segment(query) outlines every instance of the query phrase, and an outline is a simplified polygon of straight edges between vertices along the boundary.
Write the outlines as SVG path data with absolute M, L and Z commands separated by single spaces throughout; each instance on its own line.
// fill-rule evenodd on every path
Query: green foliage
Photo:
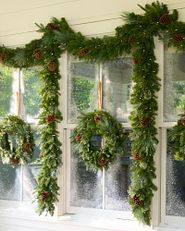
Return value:
M 157 131 L 155 123 L 155 119 L 158 107 L 156 99 L 156 93 L 160 87 L 159 80 L 157 76 L 158 66 L 155 61 L 153 36 L 157 36 L 170 46 L 174 46 L 178 50 L 185 51 L 185 23 L 178 21 L 178 13 L 175 9 L 171 14 L 166 5 L 157 1 L 151 4 L 146 4 L 145 7 L 140 7 L 144 12 L 143 16 L 132 13 L 124 15 L 124 19 L 126 19 L 126 24 L 115 29 L 115 36 L 105 36 L 102 38 L 88 38 L 84 36 L 79 32 L 76 33 L 68 24 L 64 18 L 58 19 L 54 18 L 45 26 L 39 24 L 39 31 L 43 33 L 42 39 L 32 41 L 23 48 L 10 49 L 3 46 L 0 47 L 0 61 L 6 65 L 16 67 L 28 67 L 38 65 L 43 67 L 41 73 L 42 87 L 40 95 L 41 99 L 41 107 L 39 124 L 41 125 L 41 153 L 40 162 L 42 167 L 38 176 L 38 184 L 36 188 L 36 197 L 38 201 L 40 214 L 44 211 L 54 214 L 54 204 L 57 200 L 58 191 L 57 178 L 57 171 L 58 167 L 61 162 L 61 154 L 60 143 L 58 139 L 57 123 L 61 121 L 62 117 L 58 107 L 59 86 L 58 82 L 60 78 L 58 64 L 58 59 L 63 51 L 65 50 L 80 59 L 91 61 L 103 62 L 120 57 L 125 54 L 132 54 L 134 63 L 133 80 L 135 83 L 132 93 L 131 100 L 134 109 L 130 116 L 132 131 L 131 137 L 132 141 L 132 148 L 133 162 L 131 182 L 129 193 L 129 198 L 133 213 L 138 220 L 146 224 L 150 224 L 151 213 L 150 209 L 153 192 L 156 188 L 153 183 L 155 176 L 154 154 L 157 142 L 156 135 Z M 87 152 L 92 149 L 84 142 Z M 83 139 L 89 143 L 89 137 Z M 86 128 L 83 134 L 88 134 Z M 104 130 L 101 134 L 106 135 Z M 94 130 L 98 132 L 99 127 Z
M 183 114 L 180 119 L 178 121 L 176 125 L 170 130 L 169 134 L 169 138 L 170 142 L 172 145 L 172 149 L 175 161 L 176 160 L 185 162 L 185 118 Z
M 26 115 L 36 116 L 38 114 L 39 110 L 40 94 L 39 96 L 40 84 L 41 86 L 38 76 L 38 68 L 31 68 L 29 69 L 23 70 L 24 80 L 24 86 L 25 90 L 24 95 L 24 104 Z
M 117 155 L 123 146 L 123 143 L 126 137 L 126 133 L 121 124 L 117 121 L 108 113 L 104 111 L 95 110 L 94 112 L 86 113 L 88 114 L 83 114 L 79 117 L 79 121 L 77 126 L 74 130 L 72 140 L 75 149 L 80 158 L 84 161 L 87 168 L 94 170 L 103 169 L 103 168 L 108 169 L 113 161 L 115 160 Z M 92 144 L 92 140 L 93 136 L 100 137 L 101 141 L 100 147 L 97 147 Z
M 7 67 L 2 67 L 1 65 L 0 76 L 0 117 L 2 117 L 6 115 L 9 111 L 10 107 L 10 103 L 12 91 L 12 76 L 11 69 Z
M 83 79 L 77 78 L 73 78 L 73 88 L 72 92 L 74 100 L 78 110 L 80 111 L 84 111 L 85 109 L 89 108 L 91 100 L 91 91 L 94 86 L 94 85 L 93 81 L 91 81 Z
M 12 164 L 14 165 L 27 163 L 31 158 L 33 154 L 33 149 L 35 145 L 34 143 L 33 134 L 30 125 L 17 116 L 11 115 L 7 115 L 9 116 L 4 117 L 0 124 L 0 156 L 3 162 L 3 163 L 7 163 Z

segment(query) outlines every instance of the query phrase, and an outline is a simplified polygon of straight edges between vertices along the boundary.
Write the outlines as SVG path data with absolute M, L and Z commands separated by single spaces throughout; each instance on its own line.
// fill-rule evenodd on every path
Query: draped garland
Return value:
M 132 168 L 131 185 L 129 191 L 129 200 L 134 214 L 137 219 L 145 224 L 150 224 L 151 217 L 151 213 L 150 209 L 153 192 L 156 188 L 153 182 L 155 175 L 154 155 L 157 142 L 156 136 L 157 132 L 155 121 L 158 108 L 156 94 L 160 87 L 159 80 L 157 76 L 158 70 L 158 65 L 155 61 L 154 48 L 154 36 L 166 42 L 169 46 L 173 46 L 180 50 L 185 50 L 185 23 L 178 21 L 178 13 L 176 9 L 170 14 L 166 5 L 158 2 L 139 7 L 144 11 L 143 15 L 132 13 L 124 14 L 123 18 L 127 23 L 116 28 L 114 36 L 105 36 L 102 38 L 88 38 L 84 36 L 79 32 L 75 32 L 68 24 L 64 18 L 58 19 L 54 18 L 45 26 L 41 24 L 37 25 L 40 32 L 44 34 L 41 39 L 34 40 L 27 44 L 22 48 L 11 49 L 4 46 L 0 46 L 0 60 L 3 64 L 14 67 L 26 68 L 31 66 L 40 65 L 43 69 L 40 74 L 43 84 L 41 95 L 41 112 L 39 118 L 39 124 L 41 128 L 41 149 L 40 162 L 42 166 L 38 175 L 38 183 L 36 189 L 36 197 L 38 201 L 39 211 L 41 213 L 45 211 L 53 215 L 54 209 L 54 203 L 56 202 L 59 188 L 57 184 L 57 171 L 58 167 L 61 163 L 61 152 L 60 143 L 58 137 L 57 124 L 63 119 L 59 110 L 59 82 L 60 77 L 58 59 L 63 51 L 67 51 L 76 57 L 83 60 L 102 62 L 120 57 L 125 54 L 132 54 L 134 67 L 132 79 L 135 83 L 132 93 L 131 100 L 134 109 L 130 116 L 132 131 L 131 137 L 132 141 L 132 155 L 133 163 Z

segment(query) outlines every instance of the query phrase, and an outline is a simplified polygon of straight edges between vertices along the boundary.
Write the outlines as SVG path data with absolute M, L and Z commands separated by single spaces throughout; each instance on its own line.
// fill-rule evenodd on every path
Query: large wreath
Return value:
M 27 163 L 31 158 L 33 153 L 34 143 L 33 135 L 31 129 L 30 125 L 23 120 L 17 116 L 13 115 L 9 115 L 5 117 L 4 117 L 0 124 L 0 156 L 2 160 L 3 163 L 8 163 L 13 165 L 17 165 Z
M 169 137 L 170 142 L 172 145 L 172 150 L 174 157 L 175 160 L 181 161 L 185 162 L 185 115 L 183 115 L 178 121 L 176 125 L 170 130 Z
M 90 112 L 86 114 L 82 114 L 79 118 L 79 122 L 73 133 L 72 138 L 73 144 L 74 142 L 74 147 L 77 152 L 79 156 L 85 163 L 86 167 L 93 170 L 102 169 L 104 168 L 107 169 L 109 168 L 111 163 L 115 160 L 117 155 L 121 150 L 124 141 L 126 137 L 125 131 L 121 124 L 111 116 L 108 112 L 97 110 L 93 111 L 95 112 Z

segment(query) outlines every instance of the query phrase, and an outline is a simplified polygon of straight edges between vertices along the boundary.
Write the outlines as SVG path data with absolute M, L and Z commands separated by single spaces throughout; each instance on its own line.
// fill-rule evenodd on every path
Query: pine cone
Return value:
M 48 191 L 43 191 L 41 195 L 42 201 L 46 201 L 49 195 Z
M 150 120 L 149 118 L 142 118 L 140 121 L 140 125 L 143 129 L 144 128 L 148 127 Z
M 161 16 L 159 20 L 159 23 L 162 25 L 169 25 L 171 23 L 171 19 L 169 15 L 170 14 L 165 14 Z
M 32 55 L 34 59 L 39 60 L 42 58 L 42 54 L 40 50 L 36 49 L 34 50 Z
M 133 198 L 133 201 L 135 205 L 139 206 L 143 204 L 143 203 L 137 195 L 136 194 Z
M 9 163 L 12 165 L 19 165 L 20 161 L 18 158 L 13 157 L 9 159 Z
M 82 57 L 88 54 L 89 50 L 86 48 L 81 48 L 79 51 L 79 55 Z
M 23 143 L 22 147 L 24 152 L 25 152 L 29 151 L 31 147 L 31 143 L 27 142 L 26 142 L 24 143 Z
M 45 120 L 47 121 L 45 122 L 51 122 L 55 121 L 56 118 L 54 114 L 50 114 L 52 115 L 48 115 Z
M 94 116 L 94 120 L 97 124 L 101 119 L 101 116 L 97 115 Z
M 81 141 L 81 137 L 79 133 L 78 136 L 77 134 L 75 138 L 76 142 L 80 142 Z
M 3 62 L 5 61 L 5 57 L 6 57 L 4 53 L 0 53 L 0 62 L 4 63 Z
M 57 64 L 54 62 L 50 62 L 52 63 L 49 63 L 47 67 L 48 67 L 49 71 L 53 72 L 54 71 L 57 69 Z
M 107 162 L 106 158 L 104 157 L 106 156 L 101 155 L 103 156 L 100 156 L 97 160 L 98 165 L 100 166 L 104 166 Z
M 139 63 L 138 59 L 134 58 L 133 57 L 133 62 L 135 65 Z
M 180 125 L 181 123 L 184 127 L 185 125 L 185 117 L 182 117 L 180 120 Z
M 178 33 L 172 36 L 172 40 L 175 42 L 180 42 L 184 40 L 184 36 L 182 34 Z
M 135 160 L 140 160 L 141 158 L 138 152 L 136 152 L 132 154 L 132 159 Z
M 55 30 L 59 29 L 58 25 L 54 23 L 48 23 L 47 26 L 47 28 L 51 30 Z

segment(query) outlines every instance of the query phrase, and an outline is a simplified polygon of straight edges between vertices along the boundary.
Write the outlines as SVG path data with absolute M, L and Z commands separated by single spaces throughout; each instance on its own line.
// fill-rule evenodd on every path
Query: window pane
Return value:
M 166 170 L 167 168 L 166 177 L 167 177 L 166 182 L 166 213 L 167 215 L 180 216 L 185 216 L 185 168 L 184 164 L 180 161 L 175 161 L 173 158 L 172 153 L 172 149 L 168 140 L 167 149 L 167 157 Z
M 124 152 L 124 156 L 119 156 L 116 161 L 108 171 L 106 171 L 105 176 L 105 209 L 120 210 L 126 211 L 130 210 L 129 204 L 128 201 L 128 195 L 127 191 L 130 183 L 130 161 L 131 143 L 129 139 L 127 139 L 124 144 L 125 149 Z
M 170 49 L 165 49 L 164 62 L 164 121 L 167 122 L 176 121 L 178 117 L 179 114 L 185 113 L 185 94 L 184 96 L 185 88 L 185 64 L 184 66 L 185 60 L 185 53 L 174 53 L 176 52 Z
M 39 166 L 32 163 L 39 158 L 40 149 L 38 144 L 40 143 L 39 140 L 39 136 L 35 130 L 34 134 L 35 146 L 34 150 L 33 157 L 28 164 L 23 166 L 23 200 L 26 201 L 33 201 L 33 191 L 36 185 L 36 176 L 39 170 Z
M 104 65 L 103 70 L 103 108 L 107 111 L 108 111 L 121 122 L 128 122 L 128 117 L 131 110 L 131 105 L 129 101 L 129 99 L 131 88 L 131 80 L 132 66 L 131 59 L 127 57 L 128 58 L 114 60 L 109 62 Z
M 102 178 L 102 171 L 94 172 L 86 170 L 86 168 L 84 162 L 80 160 L 79 159 L 76 153 L 72 149 L 71 158 L 71 191 L 70 189 L 71 196 L 70 205 L 73 206 L 79 207 L 98 208 L 102 208 L 102 186 L 101 182 Z
M 33 68 L 25 69 L 23 71 L 23 79 L 22 90 L 23 98 L 24 112 L 24 116 L 27 121 L 32 123 L 36 123 L 38 118 L 39 110 L 40 95 L 39 94 L 41 86 L 41 83 L 39 77 L 39 68 L 37 67 L 31 67 Z
M 14 70 L 10 68 L 2 65 L 0 65 L 0 117 L 2 117 L 9 113 L 10 111 L 10 105 L 12 93 L 12 70 Z
M 5 164 L 2 164 L 2 161 L 0 164 L 0 199 L 3 200 L 20 200 L 21 184 L 21 174 L 20 167 L 13 167 L 9 165 Z
M 76 119 L 80 112 L 82 112 L 93 111 L 96 106 L 97 102 L 97 85 L 95 80 L 99 77 L 98 68 L 96 64 L 94 63 L 90 63 L 73 61 L 72 58 L 69 60 L 68 71 L 69 75 L 68 80 L 69 78 L 68 87 L 68 122 L 71 123 L 76 121 Z

